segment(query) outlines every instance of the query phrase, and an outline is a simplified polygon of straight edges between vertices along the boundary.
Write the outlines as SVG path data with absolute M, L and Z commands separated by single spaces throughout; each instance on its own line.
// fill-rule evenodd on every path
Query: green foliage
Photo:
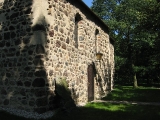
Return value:
M 56 80 L 56 91 L 58 94 L 60 96 L 64 99 L 66 100 L 71 98 L 71 93 L 69 89 L 68 90 L 68 85 L 65 78 L 58 78 L 60 79 Z
M 60 105 L 59 107 L 67 112 L 71 111 L 73 108 L 77 108 L 76 107 L 74 100 L 72 99 L 70 90 L 69 90 L 67 82 L 65 78 L 60 78 L 56 80 L 55 92 L 57 97 L 58 100 L 59 98 Z
M 160 48 L 159 50 L 160 43 L 158 37 L 159 39 L 160 33 L 160 24 L 158 21 L 160 18 L 160 4 L 159 2 L 158 4 L 156 0 L 95 0 L 93 1 L 93 5 L 91 8 L 110 28 L 110 35 L 113 36 L 116 41 L 115 44 L 115 55 L 116 69 L 116 73 L 119 77 L 118 78 L 119 80 L 125 78 L 122 76 L 126 76 L 126 78 L 133 78 L 133 75 L 137 75 L 138 79 L 144 78 L 145 80 L 146 76 L 149 76 L 148 79 L 156 79 L 160 81 L 159 76 L 160 67 L 160 63 L 158 59 L 160 58 Z
M 160 97 L 159 95 L 160 89 L 159 89 L 155 87 L 141 87 L 143 86 L 136 88 L 136 89 L 131 86 L 123 86 L 117 85 L 114 90 L 105 97 L 102 99 L 106 100 L 110 100 L 125 101 L 132 101 L 147 102 L 158 102 L 160 101 Z

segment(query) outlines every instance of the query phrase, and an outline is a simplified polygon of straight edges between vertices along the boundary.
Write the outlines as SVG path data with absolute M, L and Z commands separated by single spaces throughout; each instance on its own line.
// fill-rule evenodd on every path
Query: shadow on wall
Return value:
M 9 107 L 29 111 L 33 112 L 42 113 L 46 112 L 46 111 L 55 109 L 58 106 L 54 103 L 55 101 L 55 93 L 49 89 L 50 85 L 49 83 L 48 76 L 54 73 L 47 73 L 46 68 L 48 62 L 49 64 L 49 59 L 47 55 L 47 49 L 49 49 L 47 37 L 48 34 L 52 35 L 55 33 L 48 33 L 48 29 L 49 25 L 45 20 L 43 16 L 39 17 L 37 22 L 33 27 L 33 12 L 32 10 L 33 0 L 22 0 L 24 1 L 18 0 L 4 0 L 3 7 L 0 11 L 1 15 L 0 22 L 1 26 L 0 31 L 0 68 L 1 66 L 0 73 L 0 85 L 1 91 L 0 98 L 2 98 L 0 101 L 0 105 L 6 108 Z
M 72 99 L 73 95 L 71 95 L 71 91 L 69 90 L 68 85 L 65 78 L 60 78 L 56 80 L 55 83 L 55 93 L 56 95 L 55 100 L 56 100 L 55 102 L 57 103 L 57 107 L 66 112 L 71 112 L 75 107 L 76 109 L 76 105 L 74 100 Z M 72 92 L 73 94 L 73 91 Z
M 109 92 L 111 89 L 111 83 L 112 85 L 111 80 L 111 66 L 107 60 L 107 65 L 106 65 L 104 60 L 103 59 L 97 63 L 100 64 L 100 71 L 96 70 L 95 63 L 93 63 L 94 68 L 95 72 L 95 74 L 97 74 L 96 80 L 96 84 L 99 88 L 99 94 L 103 96 L 107 94 L 106 92 Z
M 107 86 L 108 91 L 111 91 L 112 87 L 112 83 L 111 79 L 112 81 L 111 74 L 111 64 L 110 64 L 108 60 L 107 62 L 107 66 L 106 66 L 104 61 L 102 58 L 102 66 L 103 64 L 104 68 L 108 68 L 104 70 L 104 78 L 106 83 L 105 83 Z

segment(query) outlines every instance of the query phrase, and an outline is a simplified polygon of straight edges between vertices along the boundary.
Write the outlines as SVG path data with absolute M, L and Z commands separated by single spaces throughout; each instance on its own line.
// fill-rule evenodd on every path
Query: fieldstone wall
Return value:
M 68 86 L 72 93 L 73 98 L 77 104 L 86 103 L 88 100 L 88 72 L 87 74 L 88 65 L 93 64 L 95 65 L 96 74 L 94 80 L 94 95 L 95 99 L 99 99 L 109 91 L 113 86 L 114 60 L 114 48 L 110 41 L 109 35 L 99 26 L 94 21 L 88 19 L 86 14 L 81 11 L 81 9 L 77 8 L 67 0 L 0 0 L 0 105 L 3 109 L 7 108 L 11 108 L 24 111 L 40 113 L 39 114 L 55 109 L 56 105 L 54 102 L 55 81 L 61 77 L 65 78 L 69 86 Z M 101 61 L 97 61 L 95 56 L 97 52 L 103 53 L 103 58 Z

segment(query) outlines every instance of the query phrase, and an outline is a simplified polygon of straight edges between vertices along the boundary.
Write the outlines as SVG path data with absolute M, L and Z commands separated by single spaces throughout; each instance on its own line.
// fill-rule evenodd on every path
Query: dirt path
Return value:
M 151 105 L 160 106 L 160 101 L 159 103 L 157 102 L 145 102 L 131 101 L 108 101 L 100 100 L 96 100 L 91 102 L 100 102 L 113 103 L 123 104 L 127 104 L 140 105 Z

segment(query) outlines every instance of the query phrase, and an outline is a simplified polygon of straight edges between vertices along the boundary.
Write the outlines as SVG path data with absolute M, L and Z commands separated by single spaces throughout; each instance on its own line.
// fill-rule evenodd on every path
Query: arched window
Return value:
M 99 34 L 99 30 L 97 28 L 95 31 L 95 50 L 97 54 L 99 52 L 98 48 L 98 44 Z
M 82 18 L 80 14 L 78 12 L 75 16 L 75 22 L 74 35 L 74 44 L 77 49 L 78 47 L 78 22 L 82 20 Z

